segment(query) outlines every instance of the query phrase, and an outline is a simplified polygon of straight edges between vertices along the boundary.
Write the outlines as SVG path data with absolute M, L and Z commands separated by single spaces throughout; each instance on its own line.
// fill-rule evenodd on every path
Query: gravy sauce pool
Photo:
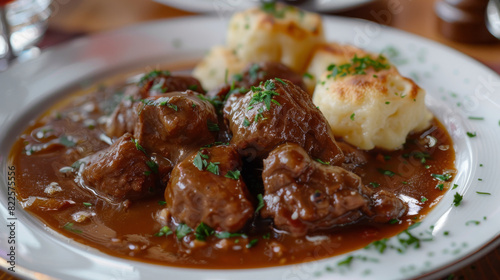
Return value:
M 82 158 L 110 146 L 101 126 L 103 119 L 100 111 L 110 114 L 123 93 L 123 82 L 118 84 L 114 78 L 112 83 L 107 81 L 105 86 L 96 86 L 82 93 L 78 93 L 57 105 L 31 124 L 16 142 L 11 152 L 10 160 L 17 170 L 17 197 L 24 209 L 61 234 L 89 246 L 114 256 L 140 261 L 173 266 L 204 268 L 243 268 L 266 267 L 296 263 L 329 257 L 365 247 L 372 242 L 396 235 L 412 224 L 421 220 L 435 206 L 450 187 L 448 182 L 436 180 L 431 174 L 455 174 L 455 155 L 451 138 L 441 123 L 435 118 L 430 128 L 423 132 L 409 136 L 403 149 L 396 151 L 373 150 L 367 153 L 368 163 L 357 172 L 367 186 L 392 192 L 409 205 L 409 212 L 399 220 L 384 224 L 358 223 L 354 225 L 339 227 L 320 234 L 297 238 L 273 229 L 269 220 L 256 219 L 245 229 L 246 235 L 225 239 L 209 236 L 205 242 L 195 240 L 193 233 L 179 240 L 174 233 L 168 236 L 155 236 L 163 226 L 157 221 L 161 218 L 161 210 L 165 208 L 163 192 L 154 197 L 131 203 L 128 208 L 109 202 L 78 186 L 67 171 L 78 167 L 73 164 Z

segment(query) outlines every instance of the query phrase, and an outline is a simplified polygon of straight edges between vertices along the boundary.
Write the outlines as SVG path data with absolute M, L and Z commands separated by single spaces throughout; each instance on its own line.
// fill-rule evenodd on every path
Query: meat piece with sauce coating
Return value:
M 157 187 L 157 175 L 156 164 L 147 156 L 137 148 L 131 134 L 127 133 L 109 147 L 81 161 L 86 164 L 81 173 L 81 178 L 85 187 L 88 187 L 104 197 L 108 198 L 115 202 L 121 202 L 127 199 L 133 200 L 145 197 L 153 193 Z
M 138 84 L 141 92 L 141 96 L 144 98 L 170 92 L 191 90 L 199 93 L 204 94 L 205 92 L 200 83 L 199 80 L 191 76 L 173 75 L 168 71 L 155 70 L 150 72 L 142 77 Z
M 229 82 L 229 84 L 223 84 L 216 88 L 207 92 L 207 97 L 218 100 L 224 104 L 234 95 L 240 97 L 245 93 L 253 86 L 258 86 L 269 79 L 276 78 L 285 79 L 290 81 L 294 84 L 305 90 L 306 88 L 301 75 L 298 74 L 282 63 L 268 61 L 270 62 L 253 63 L 249 64 L 243 71 L 241 74 L 234 75 Z
M 215 229 L 231 232 L 239 231 L 253 215 L 254 209 L 249 197 L 249 193 L 245 184 L 239 174 L 242 167 L 242 162 L 234 146 L 216 146 L 209 148 L 205 148 L 193 153 L 177 165 L 172 172 L 170 181 L 165 191 L 165 198 L 169 211 L 177 222 L 185 223 L 192 228 L 196 228 L 201 222 Z
M 253 86 L 258 86 L 262 81 L 262 83 L 270 79 L 279 78 L 288 80 L 295 85 L 300 87 L 301 89 L 306 90 L 306 87 L 303 81 L 302 75 L 295 72 L 290 68 L 280 62 L 276 62 L 268 61 L 269 62 L 252 63 L 247 66 L 240 75 L 233 76 L 233 81 L 234 79 L 236 87 L 243 87 L 249 89 Z
M 243 157 L 258 158 L 265 158 L 271 150 L 280 144 L 287 142 L 293 142 L 304 148 L 309 155 L 335 165 L 340 165 L 344 159 L 343 153 L 335 142 L 328 123 L 322 114 L 313 103 L 309 95 L 299 87 L 287 80 L 277 79 L 271 79 L 259 86 L 251 89 L 245 96 L 227 104 L 224 109 L 224 116 L 229 124 L 229 128 L 233 135 L 231 143 L 237 146 L 239 152 Z
M 265 206 L 261 212 L 262 217 L 272 217 L 276 227 L 287 231 L 296 236 L 300 236 L 334 227 L 354 223 L 366 216 L 376 222 L 387 222 L 391 219 L 398 218 L 406 212 L 406 205 L 392 194 L 386 192 L 374 194 L 372 190 L 363 185 L 360 177 L 340 167 L 323 164 L 312 160 L 302 148 L 295 144 L 289 143 L 279 146 L 269 154 L 269 157 L 264 160 L 264 169 L 263 173 Z
M 172 75 L 169 71 L 154 70 L 143 76 L 138 84 L 131 85 L 126 88 L 122 99 L 108 119 L 105 126 L 105 130 L 108 136 L 113 137 L 119 137 L 128 132 L 133 134 L 137 119 L 137 108 L 141 100 L 151 96 L 160 95 L 169 92 L 192 90 L 204 94 L 205 92 L 200 83 L 196 78 L 189 76 Z
M 217 115 L 214 108 L 210 102 L 198 98 L 196 92 L 188 90 L 184 92 L 175 92 L 154 96 L 143 100 L 142 104 L 138 110 L 138 119 L 136 124 L 134 136 L 142 146 L 149 153 L 156 153 L 168 159 L 175 164 L 200 147 L 212 143 L 217 140 L 218 124 Z

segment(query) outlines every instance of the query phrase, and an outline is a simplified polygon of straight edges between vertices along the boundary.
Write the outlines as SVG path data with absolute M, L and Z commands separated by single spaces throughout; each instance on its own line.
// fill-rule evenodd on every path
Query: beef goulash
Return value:
M 402 76 L 386 57 L 353 47 L 325 41 L 321 19 L 318 15 L 280 4 L 267 3 L 260 7 L 237 13 L 230 22 L 227 46 L 215 46 L 194 69 L 193 77 L 166 70 L 155 70 L 125 79 L 104 80 L 81 94 L 75 94 L 49 110 L 30 124 L 12 148 L 10 160 L 17 169 L 17 197 L 23 208 L 46 225 L 61 234 L 111 255 L 144 262 L 184 267 L 209 268 L 246 268 L 284 265 L 333 256 L 361 248 L 373 242 L 396 235 L 422 219 L 444 195 L 455 172 L 453 143 L 446 130 L 425 106 L 425 91 L 409 79 Z

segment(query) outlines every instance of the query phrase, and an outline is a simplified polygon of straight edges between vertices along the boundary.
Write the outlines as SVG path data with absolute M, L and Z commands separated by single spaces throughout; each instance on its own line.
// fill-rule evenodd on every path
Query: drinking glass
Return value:
M 24 51 L 35 45 L 42 37 L 47 27 L 47 21 L 50 15 L 50 8 L 51 0 L 0 0 L 0 23 L 1 27 L 0 50 L 0 70 L 4 70 L 12 61 Z

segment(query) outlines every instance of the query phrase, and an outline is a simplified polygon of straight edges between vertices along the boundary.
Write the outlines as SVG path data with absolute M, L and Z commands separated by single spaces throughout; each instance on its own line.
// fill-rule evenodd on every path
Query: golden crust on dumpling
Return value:
M 280 62 L 288 66 L 299 73 L 303 72 L 309 59 L 310 54 L 316 45 L 324 41 L 323 29 L 321 17 L 317 14 L 303 11 L 294 7 L 288 6 L 281 4 L 276 4 L 272 11 L 265 11 L 261 8 L 254 8 L 235 14 L 230 21 L 227 37 L 227 47 L 235 52 L 235 54 L 244 64 L 252 62 L 264 62 L 269 61 Z
M 411 80 L 402 76 L 395 67 L 390 65 L 385 59 L 372 56 L 373 61 L 380 62 L 387 69 L 375 69 L 375 67 L 367 67 L 363 70 L 364 74 L 357 73 L 351 69 L 349 75 L 338 74 L 334 76 L 333 71 L 326 71 L 319 77 L 313 96 L 313 100 L 323 113 L 329 122 L 335 136 L 341 137 L 347 142 L 360 148 L 368 150 L 376 147 L 391 150 L 401 148 L 410 132 L 423 130 L 429 126 L 432 115 L 425 106 L 425 91 Z M 359 59 L 361 53 L 354 52 Z M 346 64 L 341 62 L 337 66 Z
M 360 57 L 370 54 L 365 51 L 351 45 L 345 45 L 333 42 L 325 43 L 316 46 L 312 53 L 311 59 L 306 70 L 312 77 L 310 79 L 306 80 L 306 84 L 310 92 L 313 92 L 316 85 L 317 80 L 326 70 L 329 65 L 334 64 L 340 65 L 341 64 L 347 63 L 356 55 Z
M 244 66 L 239 59 L 235 56 L 233 52 L 225 47 L 221 46 L 215 46 L 210 51 L 195 68 L 192 73 L 195 78 L 199 79 L 202 85 L 205 90 L 211 90 L 224 83 L 226 76 L 226 71 L 229 78 L 238 73 L 242 70 Z

